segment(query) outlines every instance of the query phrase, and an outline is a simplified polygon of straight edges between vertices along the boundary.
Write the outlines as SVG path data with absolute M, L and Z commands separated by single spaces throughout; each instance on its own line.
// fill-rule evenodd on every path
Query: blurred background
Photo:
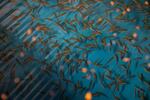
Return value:
M 143 0 L 0 0 L 0 98 L 3 100 L 150 100 L 150 54 L 150 16 L 149 1 Z

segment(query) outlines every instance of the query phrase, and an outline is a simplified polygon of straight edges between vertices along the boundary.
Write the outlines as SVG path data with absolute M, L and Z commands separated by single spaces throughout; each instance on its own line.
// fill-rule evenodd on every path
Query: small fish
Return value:
M 94 96 L 101 96 L 108 97 L 105 93 L 97 91 L 97 92 L 91 94 Z
M 113 60 L 114 60 L 115 57 L 113 55 L 105 64 L 105 65 L 108 64 Z
M 16 61 L 19 65 L 23 65 L 23 63 L 17 58 L 16 57 Z
M 16 21 L 17 20 L 24 16 L 24 14 L 21 14 L 17 16 L 15 14 L 12 19 Z
M 141 82 L 142 82 L 150 88 L 150 80 L 146 79 L 142 73 L 138 76 L 138 77 Z
M 73 84 L 73 82 L 71 80 L 63 78 L 65 79 L 63 79 L 65 83 L 66 82 L 68 85 L 69 83 Z
M 93 77 L 97 80 L 97 74 L 95 73 L 93 73 Z
M 4 77 L 4 76 L 3 72 L 0 71 L 0 82 Z
M 24 59 L 24 64 L 28 63 L 33 61 L 34 59 L 34 58 L 30 56 Z
M 37 30 L 35 31 L 44 31 L 45 32 L 49 31 L 49 28 L 44 25 L 38 24 L 35 29 Z
M 6 52 L 1 52 L 0 55 L 0 60 L 6 63 L 7 62 L 8 62 L 12 59 L 14 58 L 14 51 L 4 51 Z

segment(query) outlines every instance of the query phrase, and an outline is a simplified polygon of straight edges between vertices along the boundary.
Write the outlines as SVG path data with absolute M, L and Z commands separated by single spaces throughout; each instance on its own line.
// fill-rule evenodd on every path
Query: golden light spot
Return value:
M 26 33 L 27 35 L 31 35 L 32 33 L 32 29 L 31 28 L 27 30 Z
M 98 22 L 101 22 L 102 20 L 102 18 L 98 18 Z
M 110 4 L 112 6 L 114 6 L 115 2 L 113 1 L 111 1 Z
M 6 94 L 2 93 L 1 96 L 1 100 L 7 100 L 8 98 Z
M 87 71 L 87 68 L 83 68 L 80 70 L 84 73 L 88 72 Z
M 124 58 L 123 59 L 124 62 L 129 62 L 130 60 L 131 59 L 126 57 Z
M 85 100 L 92 100 L 92 93 L 91 92 L 87 92 L 85 95 Z
M 132 10 L 128 7 L 127 9 L 126 7 L 126 11 L 129 12 Z
M 133 35 L 134 38 L 137 38 L 138 36 L 137 32 L 136 34 L 135 32 Z
M 148 3 L 150 2 L 146 1 L 143 3 L 147 6 L 150 4 Z
M 33 36 L 32 39 L 33 42 L 37 41 L 36 40 L 36 36 Z

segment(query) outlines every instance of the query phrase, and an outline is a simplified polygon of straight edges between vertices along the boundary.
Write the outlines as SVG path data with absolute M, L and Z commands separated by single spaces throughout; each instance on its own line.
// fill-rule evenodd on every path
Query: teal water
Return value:
M 150 73 L 150 50 L 149 45 L 150 41 L 149 39 L 150 35 L 149 26 L 149 5 L 144 4 L 145 0 L 126 0 L 114 1 L 115 3 L 112 7 L 109 0 L 102 1 L 98 0 L 40 0 L 47 4 L 43 4 L 38 0 L 23 0 L 17 8 L 18 12 L 13 15 L 16 16 L 23 14 L 27 14 L 27 15 L 11 22 L 20 24 L 11 24 L 9 20 L 2 21 L 2 16 L 6 15 L 5 8 L 0 17 L 1 23 L 1 32 L 9 37 L 7 41 L 9 46 L 3 42 L 1 44 L 1 55 L 4 52 L 8 53 L 12 50 L 14 59 L 10 62 L 3 61 L 4 56 L 1 56 L 1 69 L 0 70 L 6 77 L 2 78 L 1 82 L 0 93 L 6 93 L 10 100 L 16 99 L 17 100 L 47 100 L 51 99 L 58 100 L 84 100 L 85 94 L 90 91 L 93 95 L 92 100 L 150 100 L 150 81 L 149 77 Z M 17 77 L 22 81 L 26 80 L 18 89 L 13 80 Z M 33 78 L 25 80 L 28 73 L 33 71 L 33 69 L 37 70 L 33 74 Z M 122 12 L 124 11 L 129 7 L 131 11 L 123 15 Z M 32 33 L 27 36 L 27 30 L 32 29 Z M 41 25 L 43 28 L 37 31 L 36 27 Z M 126 62 L 122 59 L 129 58 L 131 60 Z M 82 72 L 82 68 L 86 68 L 87 72 Z M 33 37 L 37 37 L 34 43 Z M 40 72 L 40 76 L 35 76 Z M 99 17 L 103 20 L 98 21 Z M 134 37 L 133 34 L 137 34 L 138 35 Z M 14 5 L 20 1 L 18 0 Z M 11 19 L 11 17 L 7 19 Z M 30 58 L 30 60 L 26 59 Z

